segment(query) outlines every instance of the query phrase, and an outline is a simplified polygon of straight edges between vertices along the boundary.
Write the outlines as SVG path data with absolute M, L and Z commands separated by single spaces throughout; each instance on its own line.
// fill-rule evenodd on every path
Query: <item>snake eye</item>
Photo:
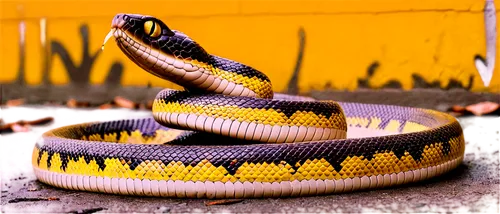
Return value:
M 161 29 L 160 25 L 156 22 L 151 20 L 149 20 L 144 23 L 144 32 L 151 37 L 158 37 L 161 33 Z

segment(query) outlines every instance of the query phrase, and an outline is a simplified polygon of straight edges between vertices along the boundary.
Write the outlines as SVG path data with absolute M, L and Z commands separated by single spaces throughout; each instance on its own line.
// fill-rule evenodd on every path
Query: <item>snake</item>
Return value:
M 427 180 L 444 174 L 458 167 L 463 160 L 465 147 L 463 131 L 459 121 L 451 115 L 440 111 L 416 107 L 321 100 L 306 96 L 274 92 L 270 78 L 255 68 L 233 60 L 211 54 L 186 34 L 169 28 L 161 19 L 148 15 L 119 13 L 115 15 L 102 47 L 112 36 L 123 54 L 143 71 L 181 86 L 184 90 L 162 88 L 152 102 L 151 117 L 91 122 L 57 127 L 47 131 L 36 141 L 32 155 L 32 166 L 38 180 L 52 186 L 64 189 L 122 195 L 182 198 L 271 198 L 326 195 L 398 187 Z

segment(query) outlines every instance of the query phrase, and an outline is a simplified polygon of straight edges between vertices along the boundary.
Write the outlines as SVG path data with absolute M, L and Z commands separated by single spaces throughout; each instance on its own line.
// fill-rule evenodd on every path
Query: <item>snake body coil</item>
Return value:
M 60 188 L 120 194 L 173 197 L 214 198 L 282 197 L 328 194 L 393 186 L 427 179 L 449 171 L 461 163 L 464 152 L 464 142 L 462 128 L 455 118 L 447 114 L 431 110 L 406 107 L 312 100 L 311 98 L 273 93 L 270 79 L 261 72 L 240 63 L 209 54 L 199 45 L 181 32 L 170 30 L 162 21 L 150 16 L 119 14 L 113 19 L 110 35 L 114 36 L 120 49 L 135 63 L 152 74 L 186 87 L 186 91 L 164 90 L 156 96 L 153 106 L 153 118 L 79 124 L 55 129 L 44 133 L 34 148 L 32 162 L 36 176 L 41 181 Z

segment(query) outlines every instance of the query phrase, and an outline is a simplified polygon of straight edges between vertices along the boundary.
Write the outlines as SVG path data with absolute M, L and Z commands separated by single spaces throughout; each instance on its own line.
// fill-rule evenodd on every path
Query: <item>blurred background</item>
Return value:
M 498 61 L 496 38 L 492 42 L 487 40 L 487 29 L 496 34 L 496 22 L 487 22 L 486 2 L 482 0 L 416 0 L 400 1 L 396 0 L 314 1 L 290 0 L 263 1 L 251 0 L 169 0 L 121 1 L 115 0 L 49 1 L 10 0 L 1 2 L 0 32 L 2 103 L 12 100 L 22 99 L 23 103 L 65 102 L 71 100 L 91 105 L 99 105 L 113 100 L 117 95 L 134 102 L 147 104 L 162 87 L 179 88 L 174 84 L 157 78 L 143 71 L 123 55 L 113 42 L 109 42 L 103 52 L 100 48 L 104 38 L 110 29 L 111 20 L 116 13 L 134 13 L 152 15 L 162 19 L 171 28 L 184 32 L 199 43 L 210 53 L 242 62 L 264 72 L 271 78 L 275 91 L 348 101 L 386 103 L 427 106 L 421 102 L 450 98 L 462 105 L 497 99 L 500 89 L 500 74 L 498 66 L 494 67 L 494 60 Z M 480 75 L 480 68 L 495 71 L 487 88 Z M 489 14 L 495 16 L 496 11 L 493 7 Z M 491 63 L 486 65 L 487 58 Z

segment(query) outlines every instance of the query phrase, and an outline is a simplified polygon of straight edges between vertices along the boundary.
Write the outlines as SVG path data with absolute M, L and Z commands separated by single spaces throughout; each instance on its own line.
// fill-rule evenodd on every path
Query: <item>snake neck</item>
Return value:
M 239 62 L 215 55 L 211 54 L 198 43 L 183 32 L 176 30 L 172 30 L 178 38 L 182 38 L 182 42 L 180 46 L 175 46 L 181 49 L 180 52 L 185 48 L 189 48 L 189 53 L 191 53 L 187 59 L 183 56 L 178 54 L 172 54 L 176 61 L 181 61 L 185 64 L 184 68 L 191 68 L 200 70 L 205 74 L 210 75 L 204 82 L 195 80 L 187 81 L 179 81 L 188 91 L 199 93 L 215 93 L 233 96 L 244 96 L 260 98 L 266 98 L 273 99 L 273 93 L 272 84 L 269 77 L 262 72 L 252 67 Z M 214 77 L 213 84 L 210 76 Z M 203 75 L 197 79 L 204 79 Z M 185 69 L 187 73 L 190 71 Z
M 251 67 L 241 63 L 228 59 L 214 55 L 210 55 L 207 68 L 210 74 L 221 80 L 221 85 L 218 87 L 223 87 L 227 84 L 224 90 L 219 94 L 230 95 L 243 96 L 272 99 L 274 95 L 271 82 L 268 76 L 261 72 Z

